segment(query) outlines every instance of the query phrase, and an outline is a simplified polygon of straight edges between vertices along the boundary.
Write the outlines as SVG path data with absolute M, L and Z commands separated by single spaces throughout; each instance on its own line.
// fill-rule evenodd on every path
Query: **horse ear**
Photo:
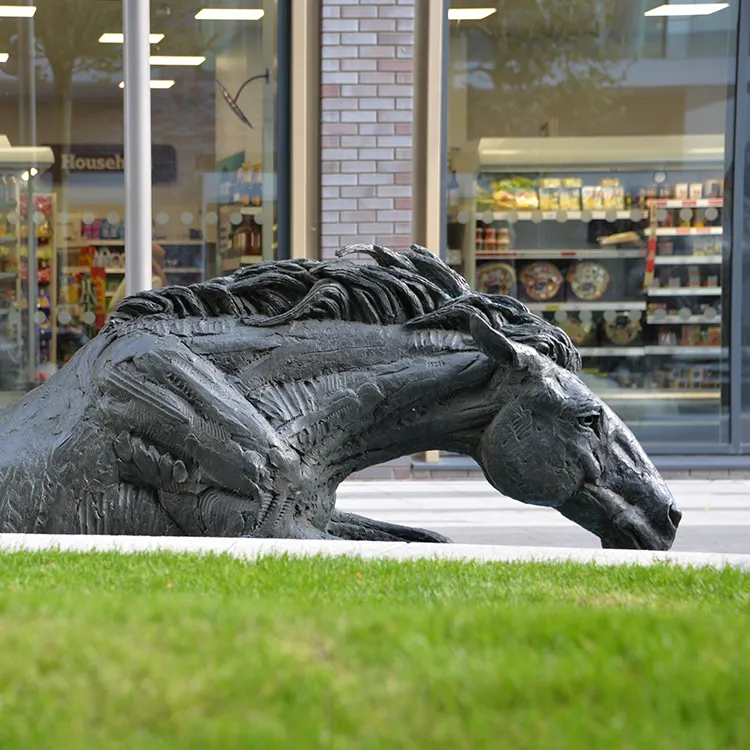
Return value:
M 491 327 L 481 315 L 473 315 L 470 322 L 470 332 L 481 352 L 496 363 L 511 366 L 516 370 L 529 365 L 528 357 L 524 349 L 513 342 L 499 331 Z

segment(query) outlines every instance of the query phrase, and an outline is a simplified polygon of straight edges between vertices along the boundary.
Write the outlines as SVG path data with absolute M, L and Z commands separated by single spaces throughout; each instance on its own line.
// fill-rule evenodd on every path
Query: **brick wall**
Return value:
M 337 248 L 356 242 L 376 242 L 395 249 L 405 249 L 412 241 L 412 143 L 414 98 L 414 0 L 322 0 L 321 81 L 321 165 L 322 179 L 320 236 L 322 258 L 331 258 Z

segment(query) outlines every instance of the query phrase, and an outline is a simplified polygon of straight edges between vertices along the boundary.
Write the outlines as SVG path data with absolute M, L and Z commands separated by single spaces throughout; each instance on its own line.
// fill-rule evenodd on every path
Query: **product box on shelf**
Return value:
M 562 311 L 554 317 L 554 323 L 567 333 L 574 345 L 578 347 L 587 347 L 596 344 L 598 323 L 597 316 L 590 314 L 583 316 L 574 312 Z
M 559 310 L 554 313 L 544 313 L 548 320 L 563 329 L 577 347 L 604 347 L 608 349 L 639 346 L 643 345 L 643 316 L 638 310 L 620 311 L 613 308 L 604 311 L 576 310 Z
M 490 294 L 499 294 L 509 296 L 516 296 L 516 291 L 517 281 L 515 269 L 511 263 L 503 262 L 489 262 L 480 265 L 477 269 L 476 276 L 476 286 L 478 291 Z
M 560 259 L 558 260 L 533 260 L 516 262 L 515 271 L 517 275 L 517 291 L 519 299 L 526 302 L 545 303 L 566 301 L 587 303 L 610 300 L 627 300 L 633 296 L 633 287 L 628 276 L 621 273 L 621 267 L 615 259 L 597 261 Z M 478 277 L 485 272 L 479 266 Z

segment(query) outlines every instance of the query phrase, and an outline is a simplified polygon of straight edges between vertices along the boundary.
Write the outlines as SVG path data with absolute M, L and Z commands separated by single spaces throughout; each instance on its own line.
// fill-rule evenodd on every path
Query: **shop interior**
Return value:
M 450 25 L 448 111 L 447 258 L 479 291 L 515 295 L 536 312 L 567 331 L 583 358 L 582 378 L 628 423 L 639 439 L 650 446 L 728 442 L 728 272 L 731 253 L 731 216 L 725 209 L 726 153 L 732 122 L 736 3 L 710 17 L 675 19 L 645 15 L 653 3 L 577 2 L 528 4 L 507 0 L 486 6 L 483 20 L 453 20 Z
M 42 4 L 32 18 L 0 18 L 0 330 L 4 362 L 0 385 L 7 402 L 50 376 L 104 326 L 124 278 L 125 250 L 121 4 L 82 0 L 74 4 Z M 151 43 L 153 238 L 165 253 L 156 272 L 164 284 L 189 284 L 276 256 L 276 200 L 274 175 L 276 155 L 276 2 L 242 2 L 242 9 L 225 8 L 221 14 L 189 0 L 177 0 L 170 4 L 152 4 Z M 63 24 L 68 31 L 63 38 L 57 32 Z

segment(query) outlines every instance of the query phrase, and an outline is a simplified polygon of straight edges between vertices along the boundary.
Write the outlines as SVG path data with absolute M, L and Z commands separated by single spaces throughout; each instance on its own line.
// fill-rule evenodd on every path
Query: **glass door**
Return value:
M 30 147 L 12 147 L 7 137 L 0 137 L 0 406 L 7 404 L 48 378 L 56 369 L 57 332 L 51 322 L 57 299 L 57 269 L 54 224 L 55 199 L 53 195 L 43 189 L 37 190 L 35 183 L 40 171 L 51 165 L 52 155 L 50 149 Z
M 278 72 L 279 0 L 232 0 L 214 8 L 196 0 L 174 0 L 167 15 L 152 3 L 152 138 L 154 146 L 154 164 L 164 165 L 154 172 L 153 200 L 154 240 L 164 251 L 163 274 L 168 284 L 187 284 L 232 272 L 241 267 L 277 258 L 277 155 L 278 123 L 277 108 Z
M 53 0 L 35 5 L 18 3 L 0 6 L 0 391 L 11 401 L 67 363 L 81 347 L 97 335 L 124 294 L 126 239 L 123 42 L 122 1 Z M 287 137 L 279 118 L 280 70 L 278 52 L 289 0 L 227 0 L 216 7 L 198 0 L 176 0 L 169 5 L 150 3 L 150 70 L 152 154 L 153 286 L 187 285 L 278 256 L 278 142 Z

